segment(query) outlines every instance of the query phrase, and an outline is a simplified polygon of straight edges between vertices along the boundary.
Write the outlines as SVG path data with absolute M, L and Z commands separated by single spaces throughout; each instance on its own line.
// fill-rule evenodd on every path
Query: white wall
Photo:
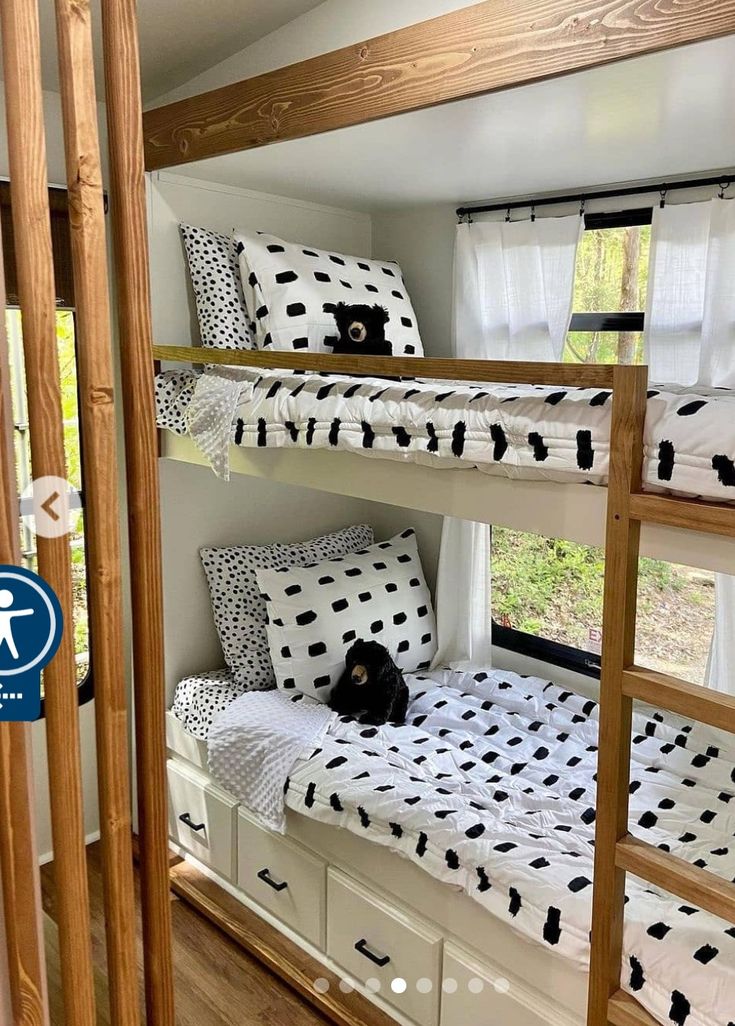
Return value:
M 467 6 L 473 6 L 468 0 L 366 0 L 326 0 L 322 4 L 179 87 L 158 97 L 149 107 L 154 107 L 309 58 L 366 39 Z
M 397 260 L 400 264 L 415 308 L 426 355 L 434 357 L 452 357 L 451 333 L 453 282 L 453 256 L 456 216 L 452 205 L 433 205 L 386 213 L 375 213 L 372 218 L 373 234 L 373 256 Z
M 51 857 L 52 846 L 49 805 L 49 786 L 46 756 L 45 721 L 40 721 L 32 726 L 33 763 L 36 797 L 36 821 L 39 856 L 45 861 Z M 94 702 L 80 708 L 80 726 L 82 750 L 82 774 L 84 791 L 85 831 L 86 836 L 95 836 L 99 828 L 96 757 L 94 731 Z M 44 103 L 49 183 L 63 185 L 66 179 L 60 97 L 57 93 L 44 92 Z M 8 151 L 5 131 L 0 128 L 0 177 L 9 177 Z M 102 135 L 103 154 L 106 154 L 106 138 L 104 134 L 104 106 L 98 105 Z M 5 126 L 5 113 L 4 94 L 0 84 L 0 125 Z

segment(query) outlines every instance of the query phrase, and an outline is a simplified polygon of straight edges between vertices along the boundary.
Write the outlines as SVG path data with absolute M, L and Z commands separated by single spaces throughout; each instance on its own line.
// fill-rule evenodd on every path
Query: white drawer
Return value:
M 238 886 L 259 904 L 321 950 L 324 949 L 326 890 L 326 863 L 284 837 L 260 827 L 241 807 L 238 814 Z
M 578 1020 L 561 1008 L 561 994 L 553 1004 L 553 1013 L 549 1003 L 549 998 L 531 991 L 528 985 L 515 979 L 511 980 L 500 970 L 496 971 L 448 941 L 444 947 L 442 983 L 441 1026 L 548 1026 L 583 1026 L 583 1020 Z
M 231 797 L 211 784 L 209 780 L 176 760 L 168 760 L 169 836 L 198 859 L 229 880 L 234 880 L 236 868 L 236 840 L 235 821 L 237 802 Z
M 393 907 L 337 870 L 330 868 L 328 872 L 328 917 L 327 950 L 329 956 L 351 976 L 375 990 L 385 1000 L 422 1026 L 435 1026 L 438 1019 L 442 941 L 440 935 L 404 912 Z

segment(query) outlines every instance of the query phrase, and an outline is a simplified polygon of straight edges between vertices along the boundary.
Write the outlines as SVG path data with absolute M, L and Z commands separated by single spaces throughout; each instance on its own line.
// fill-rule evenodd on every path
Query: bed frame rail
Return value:
M 469 360 L 417 357 L 371 357 L 347 356 L 318 353 L 206 350 L 200 347 L 184 346 L 152 345 L 152 360 L 201 364 L 205 363 L 234 367 L 246 367 L 374 376 L 383 377 L 429 378 L 469 382 L 489 382 L 511 384 L 538 384 L 607 389 L 613 388 L 615 366 L 604 364 L 583 365 L 547 362 Z

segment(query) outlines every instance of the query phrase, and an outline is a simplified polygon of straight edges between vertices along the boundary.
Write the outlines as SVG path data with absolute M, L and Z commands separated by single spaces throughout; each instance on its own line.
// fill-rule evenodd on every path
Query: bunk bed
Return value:
M 637 563 L 641 551 L 676 560 L 683 532 L 697 532 L 687 557 L 722 571 L 731 566 L 733 513 L 730 477 L 703 429 L 700 449 L 692 445 L 693 416 L 706 410 L 725 451 L 732 443 L 731 396 L 649 389 L 645 368 L 329 356 L 299 352 L 202 352 L 175 345 L 158 345 L 152 355 L 164 364 L 210 364 L 205 374 L 165 370 L 156 379 L 162 456 L 243 472 L 482 521 L 534 530 L 539 498 L 559 490 L 592 514 L 580 535 L 596 542 L 606 522 L 605 615 L 596 802 L 560 814 L 588 816 L 588 836 L 596 835 L 588 1025 L 632 1026 L 690 1019 L 686 1004 L 703 1007 L 670 977 L 666 985 L 628 947 L 633 933 L 652 945 L 665 919 L 681 920 L 684 936 L 691 907 L 702 911 L 703 934 L 690 933 L 681 964 L 668 951 L 669 967 L 707 960 L 705 936 L 731 938 L 717 918 L 733 909 L 728 867 L 713 873 L 703 855 L 695 866 L 684 849 L 648 834 L 644 843 L 628 832 L 629 810 L 645 825 L 651 814 L 647 772 L 630 765 L 633 728 L 636 758 L 716 759 L 718 731 L 731 729 L 735 702 L 633 665 Z M 517 940 L 473 910 L 478 898 L 506 918 L 519 915 L 518 864 L 512 847 L 489 856 L 476 821 L 467 820 L 466 860 L 479 862 L 468 880 L 454 846 L 457 835 L 448 826 L 437 845 L 420 810 L 389 813 L 437 783 L 402 770 L 409 759 L 399 741 L 337 723 L 310 745 L 308 737 L 287 781 L 288 837 L 282 842 L 265 834 L 251 790 L 266 786 L 242 769 L 258 761 L 246 748 L 250 734 L 278 749 L 287 746 L 273 709 L 258 717 L 252 696 L 229 693 L 227 677 L 188 682 L 205 704 L 225 701 L 228 713 L 215 719 L 216 747 L 210 739 L 209 765 L 220 767 L 215 780 L 188 775 L 185 762 L 206 769 L 204 746 L 180 725 L 190 713 L 189 695 L 177 691 L 177 715 L 168 714 L 168 747 L 179 758 L 171 823 L 174 838 L 205 865 L 200 880 L 190 865 L 173 874 L 173 887 L 222 925 L 241 922 L 240 939 L 257 951 L 246 916 L 224 892 L 300 937 L 302 946 L 365 983 L 365 958 L 386 984 L 397 963 L 383 950 L 334 951 L 350 935 L 336 908 L 359 920 L 371 902 L 381 910 L 378 919 L 398 927 L 389 903 L 407 907 L 387 880 L 396 875 L 422 916 L 408 923 L 407 945 L 424 946 L 429 982 L 476 971 L 491 984 L 509 973 L 516 1001 L 496 986 L 483 1010 L 525 1022 L 580 1023 L 586 1001 L 579 978 L 552 956 L 517 947 Z M 351 54 L 339 55 L 219 90 L 147 115 L 148 167 L 153 170 L 264 142 L 257 106 L 272 87 L 290 90 L 306 73 L 333 73 Z M 456 689 L 459 718 L 484 702 L 482 727 L 504 729 L 514 702 L 546 699 L 552 720 L 566 700 L 550 682 L 520 683 L 507 673 L 476 680 L 411 678 L 411 730 L 448 760 L 446 736 L 432 737 L 432 705 Z M 336 113 L 306 109 L 297 126 L 287 114 L 275 132 L 280 140 L 422 105 L 415 97 L 399 99 L 401 85 L 385 104 L 356 113 L 346 101 Z M 442 920 L 447 894 L 379 853 L 365 853 L 364 835 L 431 868 L 432 876 L 473 896 Z M 234 848 L 206 841 L 178 825 L 194 793 L 205 825 L 210 796 L 224 837 L 240 837 Z M 412 1022 L 435 1023 L 440 1003 L 427 994 L 389 994 L 383 1009 Z M 398 792 L 395 806 L 353 780 L 370 772 Z M 589 916 L 591 856 L 589 869 L 565 883 Z M 466 1022 L 473 1009 L 442 996 L 442 1022 Z M 552 901 L 526 934 L 538 933 L 553 947 Z M 628 931 L 623 939 L 625 871 L 648 882 L 632 884 Z M 315 886 L 318 908 L 304 911 L 297 898 L 305 877 Z M 448 792 L 432 812 L 457 813 L 453 763 Z M 488 800 L 485 776 L 462 809 L 469 815 Z M 581 701 L 571 724 L 597 719 L 597 705 Z M 332 996 L 339 981 L 326 970 L 329 1014 L 338 1018 Z M 509 691 L 510 708 L 492 715 L 499 689 Z M 724 979 L 709 975 L 709 997 L 732 986 Z M 542 1004 L 550 992 L 561 998 L 553 1015 Z M 634 698 L 654 707 L 633 720 Z M 709 815 L 695 803 L 684 811 L 685 819 Z M 318 879 L 327 868 L 327 899 L 319 898 Z M 335 824 L 359 836 L 334 840 Z M 474 755 L 477 739 L 462 734 L 465 750 Z M 217 364 L 237 369 L 229 380 L 217 374 Z M 579 943 L 585 949 L 584 914 L 576 926 Z M 484 965 L 468 959 L 467 950 L 482 951 Z M 449 75 L 443 99 L 455 95 Z M 285 912 L 281 893 L 297 904 Z M 497 744 L 493 756 L 512 760 Z M 593 758 L 580 772 L 594 775 Z M 491 785 L 502 793 L 506 776 Z M 540 850 L 528 862 L 548 860 Z M 708 987 L 695 971 L 695 987 Z M 713 837 L 712 850 L 728 848 Z M 684 467 L 702 471 L 687 479 Z M 695 750 L 684 755 L 690 735 Z
M 494 0 L 142 114 L 135 12 L 133 0 L 103 0 L 102 9 L 123 403 L 132 602 L 138 814 L 147 1020 L 150 1026 L 174 1026 L 169 886 L 194 904 L 332 1019 L 346 1026 L 386 1024 L 401 1015 L 392 999 L 389 1014 L 342 984 L 335 962 L 273 929 L 277 915 L 247 916 L 233 886 L 232 846 L 219 847 L 219 838 L 246 830 L 240 856 L 275 857 L 273 842 L 227 793 L 178 771 L 185 801 L 193 794 L 213 826 L 199 843 L 199 820 L 184 821 L 210 866 L 169 865 L 162 634 L 162 585 L 156 425 L 152 384 L 154 358 L 199 364 L 198 349 L 153 348 L 144 172 L 507 88 L 735 31 L 734 0 L 698 0 L 668 5 L 612 0 L 588 6 L 555 0 L 497 4 Z M 735 514 L 728 503 L 649 493 L 642 489 L 647 382 L 645 368 L 391 358 L 359 360 L 333 356 L 250 352 L 206 360 L 263 371 L 348 374 L 610 392 L 608 490 L 590 488 L 606 500 L 605 646 L 602 658 L 588 1026 L 655 1026 L 656 1020 L 620 985 L 627 872 L 709 915 L 735 920 L 733 883 L 629 833 L 630 766 L 634 699 L 665 710 L 669 719 L 651 719 L 655 731 L 701 722 L 714 730 L 733 731 L 735 701 L 634 665 L 637 569 L 642 525 L 713 535 L 721 548 L 735 537 Z M 117 541 L 116 463 L 107 267 L 89 9 L 57 0 L 65 129 L 79 313 L 84 339 L 81 367 L 83 419 L 96 443 L 88 450 L 87 500 L 94 553 L 92 608 L 102 645 L 97 675 L 97 721 L 111 1021 L 120 1026 L 139 1022 L 122 646 L 121 559 Z M 65 476 L 53 327 L 54 297 L 49 235 L 37 10 L 31 0 L 8 0 L 2 6 L 4 64 L 26 358 L 37 369 L 30 402 L 35 472 Z M 68 643 L 48 677 L 49 757 L 57 778 L 52 796 L 65 1007 L 69 1023 L 90 1025 L 96 1020 L 82 826 L 78 726 L 73 659 Z M 18 1021 L 44 1022 L 46 1004 L 37 881 L 26 856 L 33 843 L 28 801 L 27 732 L 1 727 L 0 744 L 3 772 L 0 847 L 5 918 L 9 927 L 11 994 Z M 432 929 L 379 901 L 379 914 L 436 978 L 472 979 L 484 970 Z M 39 545 L 39 568 L 58 591 L 66 616 L 72 613 L 68 548 L 60 540 Z M 524 1022 L 546 1022 L 551 989 L 564 969 L 537 964 L 542 987 L 523 1008 L 501 1002 L 509 987 L 495 986 L 498 1013 L 525 1014 Z M 8 562 L 18 559 L 7 415 L 2 421 L 3 549 Z M 344 932 L 366 894 L 337 868 L 328 875 Z M 460 934 L 459 918 L 477 924 L 458 894 L 425 883 L 426 891 Z M 474 936 L 473 950 L 494 943 L 521 964 L 528 952 L 505 932 L 484 926 Z M 470 471 L 457 488 L 475 496 L 452 510 L 472 511 L 493 478 Z M 378 856 L 346 841 L 349 864 L 384 872 Z M 406 1005 L 405 1020 L 435 1022 L 436 994 L 423 1004 Z M 307 881 L 323 888 L 325 862 L 303 857 L 298 864 Z M 169 742 L 196 763 L 202 752 L 190 736 L 174 737 L 168 720 Z M 303 767 L 294 774 L 293 802 L 305 804 L 313 781 L 305 781 Z M 305 846 L 321 844 L 305 817 L 299 827 Z M 464 1009 L 447 1003 L 446 1023 L 465 1022 Z M 403 868 L 391 867 L 408 891 L 417 885 Z M 386 954 L 368 948 L 360 943 L 378 969 Z M 563 1026 L 581 1021 L 578 1014 L 559 1014 Z M 280 894 L 282 881 L 270 876 L 266 888 Z M 421 702 L 424 682 L 414 681 L 414 702 Z M 686 1017 L 677 1004 L 673 1021 L 684 1025 Z M 433 465 L 418 469 L 439 477 Z

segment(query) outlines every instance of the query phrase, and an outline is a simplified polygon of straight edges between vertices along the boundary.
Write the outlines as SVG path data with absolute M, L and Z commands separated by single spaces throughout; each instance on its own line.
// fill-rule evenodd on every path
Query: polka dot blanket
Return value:
M 300 754 L 289 770 L 285 802 L 290 809 L 322 822 L 341 827 L 403 855 L 440 880 L 455 885 L 522 935 L 585 968 L 588 962 L 592 891 L 598 704 L 541 679 L 500 671 L 465 674 L 446 670 L 408 677 L 411 699 L 406 726 L 367 726 L 333 715 L 326 730 L 307 727 Z M 735 878 L 735 755 L 724 737 L 712 729 L 651 710 L 635 714 L 630 827 L 636 835 L 726 879 Z M 733 1026 L 735 1011 L 735 928 L 635 878 L 629 878 L 624 945 L 623 984 L 664 1026 Z M 245 695 L 229 708 L 239 706 L 239 747 L 252 735 L 263 752 L 270 721 L 257 715 L 259 695 Z M 288 741 L 300 732 L 296 722 L 314 703 L 306 697 L 292 705 Z M 228 775 L 225 784 L 237 793 L 250 784 Z M 282 742 L 278 728 L 270 729 L 270 744 L 277 750 Z
M 186 388 L 175 388 L 169 371 L 157 377 L 158 423 L 179 431 L 184 418 L 171 412 L 171 404 L 190 403 L 196 414 L 185 419 L 192 436 L 219 475 L 226 476 L 229 444 L 266 448 L 338 448 L 367 455 L 445 467 L 473 466 L 487 472 L 564 482 L 607 483 L 612 393 L 604 390 L 386 379 L 243 369 L 239 381 L 225 381 L 218 389 L 204 376 L 192 395 L 188 378 Z M 644 446 L 644 481 L 647 488 L 712 499 L 735 500 L 735 392 L 727 390 L 677 390 L 649 389 Z

